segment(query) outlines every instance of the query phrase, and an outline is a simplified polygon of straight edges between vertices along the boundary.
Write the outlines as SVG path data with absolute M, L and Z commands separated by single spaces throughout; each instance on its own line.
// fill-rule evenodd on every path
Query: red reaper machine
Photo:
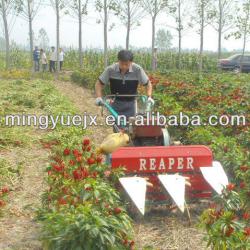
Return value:
M 108 95 L 103 100 L 102 106 L 106 108 L 113 116 L 120 126 L 114 125 L 115 134 L 108 136 L 111 141 L 111 150 L 103 150 L 107 156 L 107 162 L 112 168 L 125 167 L 125 176 L 119 179 L 121 186 L 126 192 L 135 206 L 143 216 L 145 212 L 145 207 L 149 204 L 168 204 L 170 201 L 175 203 L 183 213 L 185 209 L 186 199 L 190 200 L 205 198 L 210 198 L 214 189 L 219 195 L 228 183 L 228 179 L 220 163 L 213 160 L 213 156 L 211 151 L 208 147 L 201 145 L 177 145 L 177 143 L 172 143 L 168 131 L 166 127 L 159 124 L 153 114 L 153 108 L 151 104 L 147 102 L 147 96 L 135 95 L 135 117 L 131 117 L 128 122 L 124 122 L 124 117 L 119 117 L 117 113 L 112 107 L 112 103 L 117 96 L 115 95 Z M 105 147 L 105 140 L 102 145 Z

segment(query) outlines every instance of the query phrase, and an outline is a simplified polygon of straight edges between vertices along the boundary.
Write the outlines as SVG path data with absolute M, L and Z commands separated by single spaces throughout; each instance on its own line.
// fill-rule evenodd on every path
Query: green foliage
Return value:
M 25 68 L 26 69 L 31 68 L 29 54 L 29 52 L 24 52 L 15 45 L 13 45 L 10 52 L 11 52 L 10 54 L 11 68 L 21 69 Z
M 208 243 L 208 246 L 210 246 L 214 249 L 219 250 L 223 249 L 228 250 L 228 249 L 245 250 L 249 249 L 250 245 L 250 224 L 249 203 L 247 206 L 246 203 L 249 199 L 241 195 L 249 192 L 249 188 L 244 186 L 241 183 L 237 188 L 235 184 L 230 183 L 223 191 L 222 195 L 215 197 L 215 203 L 208 209 L 204 211 L 200 218 L 199 226 L 206 230 L 207 234 L 205 238 Z M 249 174 L 248 176 L 248 182 L 249 180 Z
M 241 8 L 236 11 L 241 12 L 241 15 L 239 15 L 236 17 L 235 26 L 237 28 L 226 37 L 229 38 L 233 36 L 236 39 L 240 39 L 243 37 L 244 39 L 247 39 L 249 37 L 250 33 L 249 25 L 250 23 L 249 14 L 250 16 L 250 1 L 246 1 L 242 3 Z M 244 42 L 245 44 L 246 40 Z
M 72 73 L 71 76 L 71 80 L 74 82 L 84 86 L 85 87 L 87 87 L 89 83 L 86 78 L 84 74 L 83 76 L 83 73 L 79 71 L 76 71 Z
M 71 74 L 71 80 L 76 83 L 78 83 L 78 84 L 88 88 L 93 88 L 94 85 L 98 78 L 101 73 L 100 71 L 94 71 L 86 69 L 87 70 L 80 71 L 76 71 Z
M 219 136 L 219 132 L 217 130 L 210 127 L 206 128 L 207 127 L 196 127 L 191 130 L 189 130 L 186 135 L 187 136 L 186 139 L 188 144 L 206 145 L 210 145 L 212 143 L 212 139 Z
M 71 250 L 80 249 L 84 250 L 101 249 L 128 249 L 122 243 L 121 239 L 117 235 L 118 230 L 124 230 L 122 226 L 122 218 L 110 218 L 104 217 L 102 212 L 93 209 L 91 205 L 80 205 L 76 208 L 72 207 L 62 208 L 60 211 L 56 210 L 47 214 L 43 215 L 44 225 L 42 239 L 49 241 L 44 244 L 45 249 L 62 250 L 60 249 Z
M 158 60 L 158 70 L 163 73 L 167 73 L 170 71 L 177 70 L 178 68 L 179 56 L 177 51 L 172 50 L 170 51 L 159 51 L 157 56 Z M 103 70 L 104 66 L 103 55 L 102 51 L 91 49 L 83 51 L 83 67 L 81 70 Z M 30 60 L 30 56 L 28 51 L 22 51 L 17 48 L 13 48 L 12 55 L 12 67 L 19 69 L 31 69 Z M 181 70 L 185 70 L 195 72 L 197 71 L 198 59 L 198 54 L 195 52 L 182 52 L 180 57 L 181 63 Z M 65 50 L 64 65 L 64 69 L 69 70 L 80 70 L 79 66 L 79 55 L 78 51 L 72 48 L 68 48 L 70 49 Z M 145 70 L 151 70 L 151 51 L 147 49 L 135 49 L 133 50 L 134 54 L 134 61 L 142 66 Z M 217 72 L 217 53 L 204 53 L 203 60 L 204 72 Z M 117 61 L 117 53 L 119 49 L 109 50 L 108 55 L 108 63 L 111 64 Z M 0 52 L 0 70 L 3 70 L 5 65 L 5 56 L 3 52 Z M 222 56 L 226 57 L 232 54 L 227 53 Z
M 205 210 L 200 218 L 200 227 L 206 231 L 205 239 L 211 248 L 217 250 L 245 250 L 250 248 L 250 185 L 250 177 L 249 133 L 249 126 L 240 124 L 239 126 L 231 124 L 225 126 L 219 125 L 215 126 L 211 126 L 207 125 L 195 127 L 191 126 L 185 127 L 169 127 L 170 135 L 176 139 L 180 140 L 186 144 L 201 144 L 209 146 L 213 152 L 214 159 L 221 162 L 228 176 L 235 183 L 230 183 L 224 190 L 222 195 L 215 197 L 215 204 L 209 209 Z M 177 113 L 181 111 L 188 115 L 199 114 L 203 124 L 210 115 L 227 115 L 231 117 L 235 115 L 243 115 L 247 117 L 249 109 L 249 84 L 248 75 L 243 74 L 239 75 L 227 74 L 206 74 L 200 75 L 195 73 L 185 72 L 167 72 L 164 74 L 157 74 L 149 76 L 155 88 L 154 96 L 158 101 L 158 107 L 161 113 L 168 115 Z
M 43 197 L 43 206 L 38 212 L 38 218 L 41 222 L 42 226 L 42 234 L 41 238 L 44 244 L 45 249 L 68 249 L 82 249 L 86 250 L 97 249 L 105 249 L 109 250 L 116 249 L 130 249 L 129 246 L 134 243 L 131 240 L 133 230 L 131 220 L 126 213 L 125 209 L 122 204 L 117 190 L 115 189 L 114 185 L 122 174 L 122 170 L 111 170 L 108 165 L 102 163 L 102 156 L 95 153 L 94 148 L 89 139 L 84 139 L 82 144 L 75 144 L 71 147 L 68 145 L 62 152 L 58 150 L 54 150 L 53 160 L 47 169 L 48 173 L 47 182 L 50 190 L 44 192 Z
M 15 125 L 11 127 L 5 126 L 6 123 L 4 117 L 6 115 L 18 115 L 23 113 L 26 114 L 36 114 L 38 120 L 40 115 L 50 116 L 51 114 L 56 120 L 56 116 L 58 116 L 59 121 L 63 115 L 73 115 L 77 114 L 77 110 L 67 98 L 59 93 L 51 82 L 47 81 L 35 80 L 32 82 L 24 80 L 15 80 L 9 81 L 5 80 L 1 82 L 2 86 L 2 90 L 0 95 L 1 101 L 0 115 L 2 116 L 1 123 L 0 147 L 27 146 L 35 140 L 32 134 L 33 129 L 37 129 L 40 124 L 39 123 L 29 126 L 17 126 L 17 118 Z M 44 129 L 48 132 L 42 135 L 42 139 L 45 141 L 59 141 L 62 143 L 69 141 L 73 144 L 85 133 L 82 127 L 68 126 L 64 126 L 58 121 L 56 128 L 51 131 L 52 125 L 51 120 L 49 120 L 48 127 Z M 20 117 L 20 121 L 22 121 L 22 117 Z
M 159 29 L 156 34 L 156 46 L 160 51 L 163 50 L 163 51 L 166 50 L 170 49 L 172 47 L 172 43 L 173 37 L 170 31 L 163 29 Z
M 12 163 L 1 157 L 0 158 L 0 217 L 4 215 L 4 208 L 6 204 L 8 201 L 8 194 L 10 190 L 14 184 L 15 183 L 19 181 L 22 165 L 23 164 L 19 163 L 15 164 L 15 166 L 12 166 Z
M 214 154 L 214 158 L 222 163 L 225 169 L 229 176 L 234 177 L 235 177 L 235 170 L 240 166 L 246 162 L 247 158 L 246 153 L 245 155 L 243 149 L 239 144 L 238 146 L 237 141 L 235 138 L 231 137 L 224 137 L 220 137 L 214 138 L 213 142 L 211 146 L 212 149 Z

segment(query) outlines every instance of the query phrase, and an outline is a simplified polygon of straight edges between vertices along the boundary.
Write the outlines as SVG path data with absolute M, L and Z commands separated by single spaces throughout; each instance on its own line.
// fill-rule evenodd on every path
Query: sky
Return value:
M 94 11 L 94 8 L 91 8 L 88 19 L 83 24 L 83 44 L 84 48 L 103 48 L 103 25 L 96 23 L 100 16 L 99 13 Z M 34 20 L 33 29 L 36 36 L 41 28 L 45 29 L 49 37 L 51 46 L 56 44 L 56 18 L 54 10 L 51 6 L 43 5 Z M 66 46 L 67 47 L 72 46 L 77 48 L 78 44 L 78 26 L 77 19 L 74 19 L 68 15 L 63 15 L 61 19 L 61 26 L 60 30 L 61 42 L 62 47 Z M 131 38 L 130 42 L 132 46 L 141 47 L 151 47 L 151 21 L 150 16 L 141 20 L 141 25 L 131 32 Z M 125 26 L 121 25 L 118 19 L 112 18 L 110 20 L 110 24 L 114 22 L 115 26 L 108 34 L 108 43 L 110 47 L 125 46 L 126 31 Z M 28 23 L 20 17 L 17 17 L 11 31 L 10 38 L 19 44 L 24 45 L 28 45 Z M 168 29 L 173 36 L 173 47 L 177 47 L 178 41 L 177 34 L 174 29 L 169 28 L 166 24 L 171 25 L 175 24 L 173 21 L 165 12 L 158 17 L 156 30 L 161 28 Z M 217 33 L 213 28 L 208 26 L 205 30 L 204 46 L 204 50 L 217 51 Z M 199 36 L 194 29 L 186 31 L 183 40 L 183 49 L 199 49 Z M 242 48 L 242 41 L 231 38 L 230 40 L 224 40 L 222 46 L 229 51 Z

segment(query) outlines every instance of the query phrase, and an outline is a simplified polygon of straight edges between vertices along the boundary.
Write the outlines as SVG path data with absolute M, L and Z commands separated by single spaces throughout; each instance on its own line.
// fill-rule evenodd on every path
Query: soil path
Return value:
M 87 89 L 84 88 L 78 85 L 68 82 L 54 81 L 55 85 L 60 92 L 71 100 L 76 107 L 81 113 L 78 115 L 86 115 L 87 119 L 90 123 L 92 121 L 87 117 L 90 116 L 90 114 L 93 118 L 93 116 L 97 115 L 97 122 L 98 126 L 89 126 L 86 128 L 90 134 L 91 138 L 92 139 L 94 143 L 98 144 L 102 142 L 105 137 L 110 133 L 112 133 L 112 128 L 108 126 L 105 126 L 105 111 L 103 115 L 102 114 L 102 108 L 95 105 L 95 98 L 91 90 Z
M 42 249 L 40 241 L 38 240 L 39 236 L 39 226 L 34 220 L 35 212 L 35 208 L 39 206 L 41 194 L 45 187 L 44 178 L 44 169 L 48 160 L 48 151 L 40 148 L 40 145 L 34 145 L 33 147 L 28 149 L 18 148 L 12 149 L 11 151 L 1 152 L 0 156 L 7 160 L 13 167 L 19 164 L 23 164 L 21 176 L 18 183 L 14 185 L 14 189 L 9 196 L 9 201 L 5 210 L 5 215 L 0 220 L 0 250 L 38 250 Z

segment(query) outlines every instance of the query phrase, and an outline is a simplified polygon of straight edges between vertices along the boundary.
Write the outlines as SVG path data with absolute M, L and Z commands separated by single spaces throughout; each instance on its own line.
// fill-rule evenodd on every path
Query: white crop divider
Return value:
M 123 177 L 119 179 L 119 180 L 121 184 L 131 199 L 142 215 L 144 215 L 145 211 L 145 207 L 146 191 L 147 182 L 146 179 L 139 177 Z
M 168 192 L 180 210 L 184 213 L 185 207 L 185 189 L 186 181 L 185 177 L 178 175 L 171 175 L 165 174 L 167 175 L 158 175 L 158 177 L 163 186 Z
M 202 173 L 204 178 L 219 195 L 222 193 L 223 188 L 227 186 L 229 182 L 228 183 L 228 178 L 220 162 L 216 161 L 213 161 L 212 167 L 200 167 L 200 169 Z

